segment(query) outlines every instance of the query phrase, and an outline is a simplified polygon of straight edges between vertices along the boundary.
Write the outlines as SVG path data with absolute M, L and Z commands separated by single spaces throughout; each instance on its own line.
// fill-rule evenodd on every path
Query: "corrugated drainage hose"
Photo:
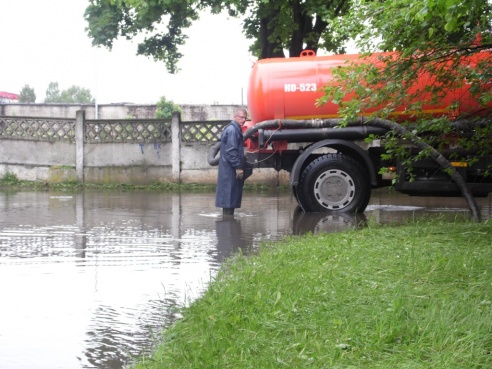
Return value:
M 220 152 L 220 147 L 221 143 L 220 141 L 216 143 L 209 149 L 209 150 L 207 158 L 208 163 L 212 166 L 216 166 L 219 164 L 219 160 L 220 156 L 216 155 Z

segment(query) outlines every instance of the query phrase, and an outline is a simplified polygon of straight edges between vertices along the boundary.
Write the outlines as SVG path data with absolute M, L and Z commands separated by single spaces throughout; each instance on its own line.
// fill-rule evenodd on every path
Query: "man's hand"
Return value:
M 240 168 L 236 169 L 236 179 L 241 180 L 243 179 L 244 175 L 244 170 Z

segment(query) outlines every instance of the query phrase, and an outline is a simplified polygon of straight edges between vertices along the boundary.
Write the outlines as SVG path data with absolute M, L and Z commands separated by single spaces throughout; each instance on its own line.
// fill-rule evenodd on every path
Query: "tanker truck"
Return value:
M 273 168 L 278 171 L 284 170 L 290 173 L 290 186 L 299 205 L 306 212 L 363 212 L 369 202 L 372 189 L 394 185 L 395 190 L 405 194 L 423 196 L 458 196 L 462 193 L 449 175 L 432 159 L 422 159 L 413 163 L 411 176 L 403 161 L 382 159 L 386 151 L 384 139 L 366 140 L 369 136 L 382 138 L 389 129 L 364 124 L 339 127 L 338 105 L 329 103 L 319 106 L 316 102 L 323 94 L 321 88 L 332 81 L 332 69 L 344 65 L 349 61 L 360 62 L 360 55 L 316 56 L 314 52 L 304 51 L 300 57 L 263 59 L 256 62 L 251 71 L 248 92 L 248 106 L 250 119 L 243 127 L 248 162 L 255 168 Z M 463 178 L 474 196 L 487 196 L 492 190 L 492 180 L 490 173 L 492 166 L 492 155 L 478 157 L 471 165 L 465 160 L 451 159 L 451 163 Z M 465 113 L 471 118 L 484 108 L 471 98 L 465 86 L 461 90 L 451 91 L 443 101 L 431 104 L 424 101 L 423 110 L 433 116 L 448 116 L 451 123 L 455 116 Z M 444 157 L 452 159 L 458 151 L 461 158 L 468 158 L 475 153 L 454 147 L 441 152 Z M 453 99 L 458 98 L 465 103 L 460 105 L 464 112 L 449 111 Z M 403 109 L 392 116 L 396 123 L 408 119 Z M 209 153 L 209 163 L 214 165 L 212 158 L 217 154 L 219 145 L 214 145 Z M 491 54 L 485 51 L 478 58 L 490 58 Z M 361 121 L 372 112 L 368 111 L 361 114 Z M 372 56 L 378 60 L 378 53 Z

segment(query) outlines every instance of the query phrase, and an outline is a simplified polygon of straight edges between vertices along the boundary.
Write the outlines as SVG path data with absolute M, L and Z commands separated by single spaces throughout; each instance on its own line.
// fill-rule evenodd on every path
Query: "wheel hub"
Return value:
M 350 176 L 345 172 L 338 169 L 331 169 L 333 170 L 328 170 L 322 173 L 317 179 L 314 186 L 314 194 L 318 202 L 327 209 L 332 210 L 342 209 L 351 203 L 355 196 L 355 187 L 354 182 Z

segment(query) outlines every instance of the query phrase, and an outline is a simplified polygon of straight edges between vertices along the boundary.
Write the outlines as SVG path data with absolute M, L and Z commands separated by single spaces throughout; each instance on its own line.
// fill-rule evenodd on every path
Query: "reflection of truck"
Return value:
M 260 60 L 254 66 L 251 74 L 248 95 L 248 105 L 251 121 L 245 124 L 248 152 L 248 161 L 254 163 L 256 168 L 272 168 L 289 171 L 291 186 L 300 206 L 307 212 L 326 211 L 364 211 L 369 201 L 371 189 L 391 185 L 391 179 L 380 174 L 380 168 L 392 168 L 399 179 L 395 185 L 396 191 L 416 195 L 459 195 L 460 191 L 449 175 L 444 173 L 433 160 L 420 160 L 414 164 L 412 181 L 405 171 L 405 166 L 398 162 L 383 162 L 380 155 L 385 152 L 384 144 L 377 140 L 368 144 L 363 141 L 371 134 L 380 135 L 386 133 L 385 129 L 366 125 L 334 128 L 334 118 L 338 117 L 338 106 L 329 103 L 317 108 L 315 102 L 322 94 L 319 89 L 330 82 L 332 68 L 343 65 L 346 60 L 358 61 L 358 55 L 344 55 L 319 57 L 307 54 L 298 58 Z M 492 156 L 485 156 L 471 166 L 462 161 L 451 163 L 464 178 L 474 195 L 485 195 L 492 191 L 492 178 L 487 174 L 492 164 Z M 447 100 L 437 105 L 424 104 L 423 110 L 434 115 L 450 115 L 446 109 L 458 95 L 467 113 L 474 113 L 479 107 L 464 89 L 449 92 Z M 454 151 L 462 149 L 453 149 L 442 153 L 446 158 Z M 482 53 L 482 57 L 491 58 L 490 53 Z

